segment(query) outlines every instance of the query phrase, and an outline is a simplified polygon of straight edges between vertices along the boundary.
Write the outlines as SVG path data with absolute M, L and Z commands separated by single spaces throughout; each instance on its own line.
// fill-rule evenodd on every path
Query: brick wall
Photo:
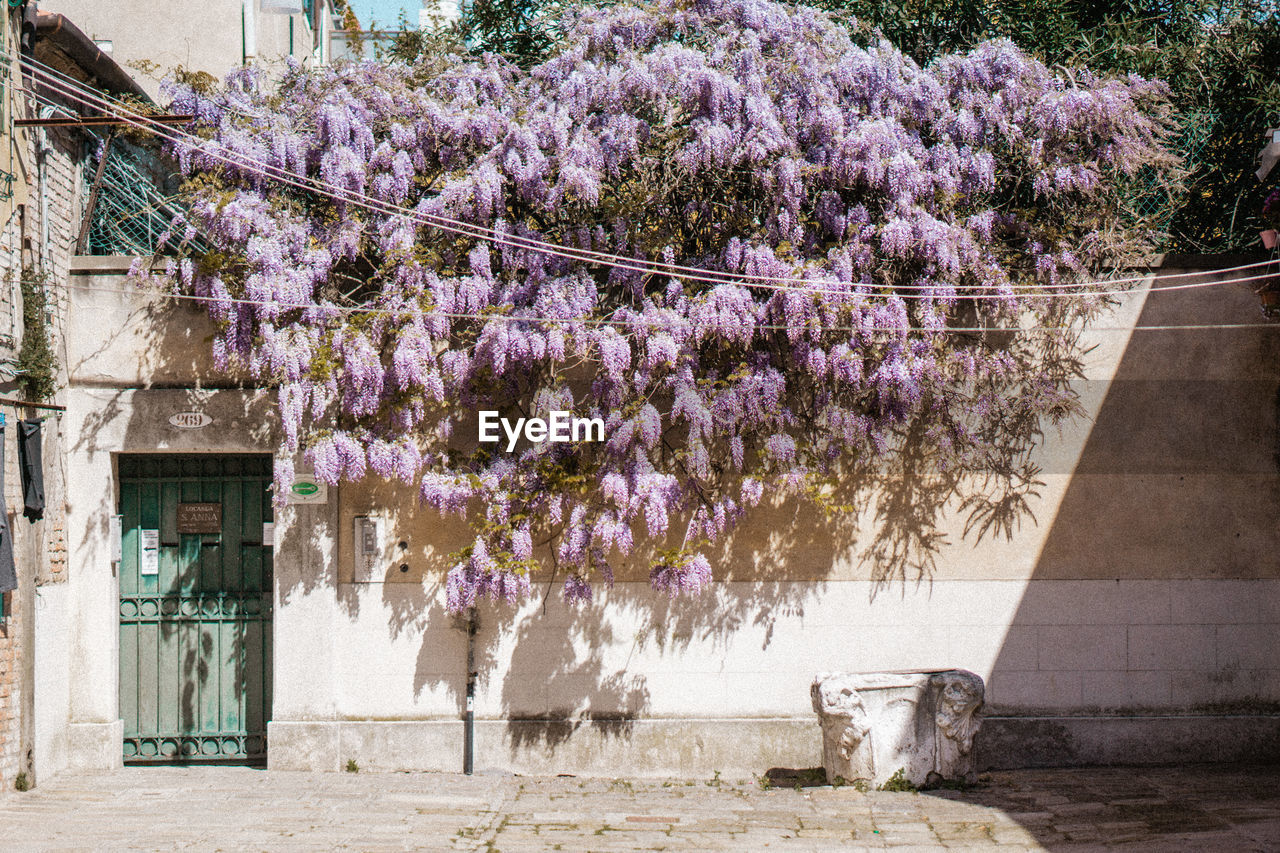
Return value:
M 4 618 L 0 625 L 0 796 L 13 790 L 18 774 L 24 770 L 24 750 L 23 725 L 26 711 L 24 675 L 27 651 L 26 632 L 28 614 L 23 606 L 28 567 L 18 564 L 19 589 L 4 594 Z M 8 396 L 12 378 L 11 367 L 17 355 L 20 340 L 21 308 L 20 274 L 23 264 L 24 237 L 28 230 L 27 205 L 17 205 L 5 222 L 0 223 L 0 393 Z M 6 497 L 12 494 L 11 477 L 16 475 L 16 468 L 7 465 L 4 481 L 0 485 Z M 8 458 L 11 435 L 6 434 L 3 448 Z M 13 412 L 6 411 L 6 416 L 12 420 Z
M 13 537 L 19 588 L 5 597 L 5 620 L 0 632 L 0 792 L 12 792 L 19 774 L 25 773 L 30 784 L 36 781 L 32 766 L 34 663 L 31 657 L 35 586 L 65 581 L 67 574 L 65 460 L 60 417 L 52 412 L 0 407 L 6 417 L 3 492 Z M 22 330 L 21 280 L 24 268 L 44 271 L 47 315 L 54 352 L 62 361 L 68 299 L 67 281 L 80 221 L 83 141 L 77 134 L 66 130 L 26 133 L 24 159 L 33 182 L 28 197 L 0 227 L 0 396 L 16 399 L 23 396 L 11 368 L 21 346 Z M 43 521 L 31 523 L 21 515 L 23 502 L 18 466 L 16 421 L 22 417 L 52 415 L 42 422 L 46 507 Z M 60 385 L 66 384 L 66 365 L 60 365 Z M 43 162 L 43 187 L 38 180 Z M 65 395 L 60 392 L 53 402 L 60 402 Z
M 44 271 L 47 282 L 45 295 L 53 348 L 61 363 L 65 354 L 66 315 L 69 303 L 69 271 L 82 217 L 84 139 L 78 132 L 55 128 L 47 132 L 44 162 L 44 190 L 48 216 L 48 240 L 44 248 Z M 66 577 L 65 502 L 65 456 L 60 417 L 49 412 L 40 412 L 52 416 L 44 421 L 44 461 L 46 506 L 43 523 L 32 533 L 39 539 L 40 549 L 35 562 L 37 584 L 63 581 Z M 31 205 L 35 206 L 35 227 L 39 229 L 39 190 L 32 194 Z M 60 366 L 60 386 L 66 386 L 66 364 Z M 65 402 L 65 394 L 60 392 L 53 402 Z M 38 134 L 31 134 L 32 148 L 38 143 Z M 36 256 L 42 251 L 38 245 Z
M 4 791 L 12 790 L 19 773 L 26 769 L 24 752 L 26 745 L 23 736 L 23 683 L 24 645 L 21 641 L 25 627 L 24 621 L 27 615 L 22 607 L 15 607 L 22 595 L 16 591 L 5 595 L 5 618 L 0 626 L 0 785 Z

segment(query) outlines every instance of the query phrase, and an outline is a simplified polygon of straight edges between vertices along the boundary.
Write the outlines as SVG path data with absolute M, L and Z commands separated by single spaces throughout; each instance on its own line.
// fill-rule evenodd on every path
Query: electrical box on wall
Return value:
M 353 583 L 378 583 L 410 579 L 409 542 L 400 530 L 397 514 L 393 511 L 384 510 L 369 510 L 352 518 L 352 542 L 353 566 L 351 579 Z
M 353 543 L 354 549 L 353 574 L 353 582 L 365 583 L 380 579 L 381 547 L 381 520 L 374 516 L 363 515 L 354 517 Z

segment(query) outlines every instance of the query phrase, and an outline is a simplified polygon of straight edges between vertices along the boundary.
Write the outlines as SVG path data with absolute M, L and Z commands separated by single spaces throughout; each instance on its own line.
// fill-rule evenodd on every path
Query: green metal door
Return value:
M 215 761 L 256 764 L 266 758 L 266 724 L 271 709 L 271 604 L 272 546 L 264 543 L 264 522 L 272 521 L 270 456 L 121 455 L 119 463 L 122 558 L 120 569 L 120 709 L 124 724 L 124 761 L 132 763 Z

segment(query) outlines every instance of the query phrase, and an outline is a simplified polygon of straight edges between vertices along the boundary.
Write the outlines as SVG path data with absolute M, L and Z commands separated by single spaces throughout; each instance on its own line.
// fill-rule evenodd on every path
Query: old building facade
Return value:
M 861 534 L 786 504 L 755 513 L 718 557 L 715 584 L 699 599 L 671 601 L 652 592 L 638 569 L 586 607 L 540 593 L 519 606 L 482 607 L 473 651 L 476 766 L 510 771 L 694 776 L 819 764 L 821 745 L 807 687 L 818 671 L 971 669 L 987 682 L 985 721 L 977 745 L 980 766 L 1259 758 L 1277 743 L 1280 673 L 1269 651 L 1279 619 L 1275 516 L 1280 509 L 1280 471 L 1275 460 L 1277 339 L 1272 330 L 1149 331 L 1148 326 L 1234 322 L 1257 312 L 1248 284 L 1161 292 L 1169 278 L 1127 296 L 1092 334 L 1085 378 L 1078 385 L 1088 415 L 1048 434 L 1040 456 L 1042 487 L 1012 539 L 965 538 L 959 512 L 933 567 L 922 579 L 886 577 L 861 557 L 874 524 L 861 524 Z M 386 485 L 304 489 L 299 501 L 276 511 L 226 484 L 250 482 L 265 490 L 265 459 L 275 449 L 272 399 L 211 369 L 203 344 L 211 330 L 199 308 L 129 291 L 123 276 L 130 258 L 78 259 L 72 287 L 68 413 L 70 526 L 85 533 L 71 549 L 73 587 L 80 584 L 75 725 L 98 727 L 96 755 L 118 761 L 141 750 L 237 749 L 264 719 L 267 766 L 335 771 L 354 760 L 360 768 L 457 770 L 462 766 L 467 697 L 468 631 L 444 610 L 444 555 L 466 540 L 461 528 L 418 508 L 414 493 Z M 222 586 L 215 594 L 256 609 L 223 635 L 208 627 L 174 629 L 174 640 L 137 633 L 126 617 L 151 577 L 179 601 L 197 591 L 219 546 Z M 223 686 L 204 667 L 180 665 L 185 629 L 220 651 Z M 185 503 L 220 503 L 219 533 L 180 533 Z M 123 560 L 113 569 L 109 517 L 124 515 Z M 236 724 L 220 733 L 202 726 L 215 717 L 213 695 Z M 119 330 L 104 344 L 86 326 Z M 154 686 L 138 673 L 156 671 L 169 685 Z
M 18 68 L 18 53 L 55 50 L 65 35 L 47 41 L 39 32 L 36 10 L 25 5 L 8 9 L 3 22 L 3 132 L 0 136 L 0 257 L 0 414 L 3 437 L 5 529 L 0 535 L 11 540 L 18 587 L 4 594 L 0 625 L 0 785 L 4 790 L 35 785 L 41 764 L 42 734 L 51 731 L 36 722 L 42 706 L 37 700 L 36 664 L 42 643 L 54 639 L 42 621 L 50 606 L 57 611 L 66 591 L 65 462 L 60 394 L 37 400 L 27 379 L 33 365 L 23 360 L 24 341 L 33 336 L 45 337 L 47 365 L 58 387 L 67 385 L 62 357 L 68 307 L 66 287 L 81 205 L 84 140 L 80 133 L 65 128 L 32 126 L 43 113 L 30 96 L 31 82 Z M 24 518 L 18 447 L 19 420 L 39 422 L 45 507 L 41 517 Z M 51 653 L 61 653 L 56 642 Z
M 979 766 L 1273 758 L 1280 731 L 1280 669 L 1271 650 L 1280 621 L 1280 470 L 1277 449 L 1280 338 L 1272 328 L 1178 329 L 1180 325 L 1232 325 L 1257 318 L 1251 286 L 1218 273 L 1218 287 L 1170 291 L 1175 268 L 1129 293 L 1090 332 L 1079 390 L 1087 414 L 1045 435 L 1030 512 L 1009 537 L 966 538 L 964 514 L 954 507 L 933 560 L 920 575 L 896 576 L 875 560 L 875 518 L 828 520 L 790 503 L 759 508 L 715 557 L 715 582 L 701 598 L 671 600 L 650 590 L 642 566 L 630 567 L 589 606 L 564 605 L 549 575 L 536 577 L 539 594 L 518 605 L 485 605 L 474 626 L 445 612 L 446 555 L 467 540 L 462 527 L 421 509 L 413 491 L 375 482 L 327 489 L 300 477 L 281 508 L 269 491 L 277 424 L 272 393 L 212 367 L 210 319 L 195 305 L 137 289 L 125 274 L 135 257 L 112 253 L 122 234 L 80 240 L 103 137 L 50 126 L 8 131 L 15 185 L 6 206 L 0 266 L 8 277 L 0 321 L 0 358 L 20 346 L 23 269 L 42 271 L 63 386 L 45 423 L 49 512 L 32 525 L 15 513 L 22 501 L 14 467 L 6 467 L 5 494 L 20 572 L 0 630 L 0 782 L 148 762 L 223 761 L 290 769 L 460 769 L 473 710 L 475 766 L 520 772 L 682 776 L 741 775 L 821 763 L 821 741 L 808 687 L 818 672 L 969 669 L 987 682 L 985 721 L 976 745 Z M 116 60 L 142 50 L 89 3 L 46 26 L 42 60 L 95 87 L 120 64 L 57 47 L 81 13 L 81 37 L 112 40 Z M 249 56 L 235 12 L 262 14 L 262 4 L 198 3 L 231 21 L 216 61 L 148 51 L 146 58 L 220 72 Z M 165 51 L 180 50 L 184 37 L 159 33 Z M 259 57 L 269 29 L 254 17 Z M 5 461 L 17 453 L 7 432 Z

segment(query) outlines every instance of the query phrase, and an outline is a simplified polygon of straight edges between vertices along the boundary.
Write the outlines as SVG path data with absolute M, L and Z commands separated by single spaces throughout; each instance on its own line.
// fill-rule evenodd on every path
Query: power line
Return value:
M 500 314 L 484 314 L 425 310 L 419 307 L 385 308 L 326 305 L 311 303 L 286 303 L 230 297 L 204 296 L 155 290 L 114 288 L 92 285 L 81 289 L 99 292 L 132 295 L 152 295 L 157 297 L 198 302 L 280 308 L 286 310 L 310 310 L 326 312 L 396 315 L 400 316 L 418 314 L 428 317 L 485 321 L 497 320 L 528 323 L 558 323 L 572 325 L 601 325 L 630 327 L 647 325 L 657 327 L 663 325 L 662 321 L 643 321 L 600 318 L 562 318 Z M 863 333 L 890 332 L 980 333 L 984 332 L 1075 331 L 1182 331 L 1203 330 L 1280 329 L 1280 322 L 1255 322 L 1222 324 L 1169 324 L 1122 326 L 1037 326 L 1010 328 L 992 327 L 951 327 L 933 328 L 918 326 L 877 326 L 870 329 L 852 326 L 761 324 L 751 328 L 772 331 L 807 331 Z M 1136 289 L 1125 293 L 1132 295 L 1144 292 Z

